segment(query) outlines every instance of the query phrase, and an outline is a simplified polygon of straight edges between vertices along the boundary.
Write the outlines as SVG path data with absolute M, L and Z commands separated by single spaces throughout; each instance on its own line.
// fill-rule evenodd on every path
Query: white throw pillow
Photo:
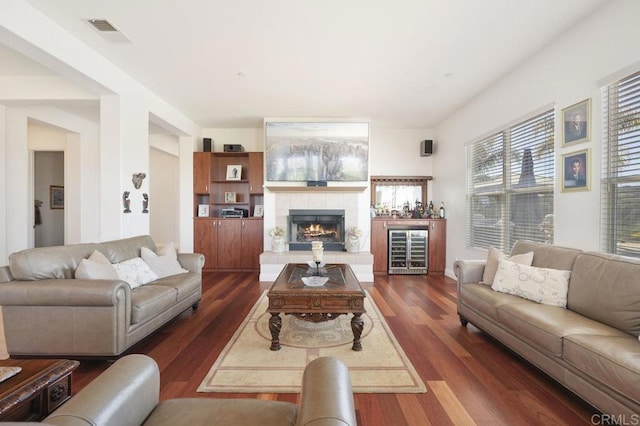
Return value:
M 114 266 L 120 280 L 127 282 L 132 289 L 156 280 L 158 277 L 143 260 L 142 258 L 138 257 L 139 258 L 134 258 L 115 264 Z
M 177 259 L 177 254 L 173 243 L 169 243 L 156 253 L 146 247 L 142 247 L 141 252 L 142 259 L 148 264 L 153 271 L 157 274 L 158 278 L 161 278 L 173 275 L 187 273 L 189 270 L 183 269 Z
M 82 259 L 78 267 L 75 272 L 75 279 L 111 279 L 118 280 L 119 277 L 115 269 L 106 256 L 98 251 L 96 249 L 88 259 Z
M 492 287 L 493 290 L 518 296 L 538 303 L 565 308 L 567 303 L 568 284 L 571 272 L 569 271 L 545 268 L 541 268 L 519 264 L 506 260 L 502 260 L 499 264 Z
M 511 258 L 493 247 L 490 246 L 482 278 L 481 284 L 491 285 L 493 284 L 495 275 L 500 261 L 504 259 L 507 259 L 513 262 L 529 266 L 532 264 L 534 253 L 530 252 L 511 256 Z

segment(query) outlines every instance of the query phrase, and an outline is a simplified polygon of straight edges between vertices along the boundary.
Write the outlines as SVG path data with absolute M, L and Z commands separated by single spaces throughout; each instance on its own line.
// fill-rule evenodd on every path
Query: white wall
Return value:
M 436 129 L 440 150 L 435 156 L 434 174 L 438 179 L 434 184 L 434 197 L 445 201 L 448 208 L 447 241 L 447 268 L 450 276 L 453 261 L 457 258 L 481 258 L 487 255 L 483 251 L 465 248 L 465 176 L 463 172 L 465 165 L 464 145 L 546 106 L 556 106 L 556 135 L 561 135 L 561 109 L 588 98 L 593 100 L 591 141 L 563 148 L 559 136 L 556 137 L 556 176 L 560 175 L 561 155 L 577 150 L 590 148 L 592 156 L 592 173 L 591 190 L 586 192 L 562 193 L 557 179 L 555 193 L 555 244 L 597 251 L 600 246 L 600 195 L 601 115 L 600 82 L 614 73 L 638 63 L 640 59 L 640 31 L 637 19 L 640 14 L 640 1 L 621 0 L 608 3 L 595 14 L 588 17 L 581 24 L 558 38 L 551 44 L 450 117 Z M 570 213 L 576 211 L 584 213 L 577 216 Z
M 163 135 L 150 135 L 150 141 L 151 147 L 150 151 L 149 186 L 149 204 L 150 234 L 157 243 L 173 242 L 177 247 L 180 243 L 179 236 L 179 211 L 177 207 L 179 203 L 179 186 L 180 180 L 178 154 L 178 146 L 176 138 Z M 184 251 L 191 251 L 192 247 L 187 247 Z
M 180 189 L 181 207 L 189 198 L 189 213 L 191 202 L 192 153 L 200 136 L 199 126 L 57 25 L 24 0 L 6 0 L 7 4 L 0 16 L 0 43 L 6 44 L 48 67 L 82 88 L 73 92 L 74 99 L 84 99 L 89 92 L 94 95 L 90 101 L 101 100 L 101 119 L 99 127 L 90 132 L 80 131 L 68 134 L 65 176 L 67 199 L 74 201 L 78 206 L 64 209 L 68 227 L 66 242 L 97 241 L 149 232 L 148 218 L 138 215 L 122 216 L 122 192 L 131 185 L 131 173 L 148 171 L 149 148 L 148 125 L 151 117 L 180 137 Z M 42 107 L 34 108 L 27 106 L 30 100 L 37 101 L 38 105 L 46 105 L 47 99 L 60 101 L 60 94 L 55 90 L 34 94 L 26 84 L 23 91 L 0 92 L 0 102 L 19 98 L 24 108 L 1 108 L 0 134 L 0 168 L 5 170 L 6 176 L 0 181 L 3 204 L 11 207 L 0 210 L 0 228 L 4 231 L 0 239 L 0 264 L 4 264 L 9 253 L 32 246 L 32 230 L 33 206 L 30 201 L 29 158 L 27 147 L 27 121 L 32 118 L 31 111 L 47 109 L 53 116 L 63 116 L 63 111 Z M 193 238 L 192 214 L 186 215 L 186 205 L 180 212 L 180 240 L 191 245 Z M 82 121 L 77 116 L 58 127 L 70 129 L 69 121 Z M 148 191 L 148 186 L 144 186 L 133 194 L 141 199 L 141 193 Z M 66 87 L 62 80 L 51 82 Z

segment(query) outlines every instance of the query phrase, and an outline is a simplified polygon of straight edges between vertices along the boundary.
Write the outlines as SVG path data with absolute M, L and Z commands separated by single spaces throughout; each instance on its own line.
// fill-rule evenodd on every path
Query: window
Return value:
M 602 210 L 602 249 L 607 252 L 636 257 L 640 257 L 640 71 L 603 88 L 603 106 L 604 128 L 601 202 Z
M 485 248 L 493 246 L 507 253 L 518 239 L 524 239 L 553 243 L 553 200 L 555 173 L 554 156 L 554 110 L 548 111 L 505 129 L 477 142 L 469 144 L 466 148 L 467 206 L 467 244 L 472 247 Z

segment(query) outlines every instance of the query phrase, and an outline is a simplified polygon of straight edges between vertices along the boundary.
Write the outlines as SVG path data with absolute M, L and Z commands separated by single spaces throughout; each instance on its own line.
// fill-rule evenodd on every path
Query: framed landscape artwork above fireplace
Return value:
M 267 181 L 288 181 L 292 182 L 323 181 L 345 182 L 368 181 L 369 122 L 285 122 L 267 121 L 265 125 L 265 161 Z

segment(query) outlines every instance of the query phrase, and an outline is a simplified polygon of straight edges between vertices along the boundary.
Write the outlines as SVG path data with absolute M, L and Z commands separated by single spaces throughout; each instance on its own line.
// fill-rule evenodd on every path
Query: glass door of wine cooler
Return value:
M 396 230 L 390 229 L 388 234 L 389 250 L 389 274 L 426 274 L 428 271 L 428 253 L 427 230 Z

